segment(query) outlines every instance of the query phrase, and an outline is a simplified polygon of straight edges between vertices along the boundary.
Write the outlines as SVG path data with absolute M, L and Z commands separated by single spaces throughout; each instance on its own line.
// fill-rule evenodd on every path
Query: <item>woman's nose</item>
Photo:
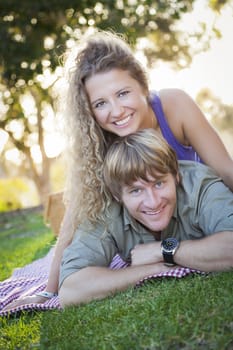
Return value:
M 122 115 L 123 111 L 124 111 L 123 107 L 119 102 L 115 101 L 114 100 L 111 104 L 111 116 L 114 117 L 120 117 L 118 116 Z

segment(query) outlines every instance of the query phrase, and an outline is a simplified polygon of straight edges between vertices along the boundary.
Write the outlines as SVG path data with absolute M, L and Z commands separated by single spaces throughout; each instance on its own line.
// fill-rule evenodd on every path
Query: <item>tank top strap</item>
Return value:
M 175 137 L 172 131 L 169 126 L 165 115 L 163 109 L 161 101 L 158 92 L 154 91 L 150 93 L 150 100 L 151 106 L 154 112 L 156 117 L 162 134 L 168 143 L 175 151 L 179 160 L 190 160 L 200 162 L 202 162 L 199 156 L 194 149 L 190 146 L 186 146 L 180 143 Z

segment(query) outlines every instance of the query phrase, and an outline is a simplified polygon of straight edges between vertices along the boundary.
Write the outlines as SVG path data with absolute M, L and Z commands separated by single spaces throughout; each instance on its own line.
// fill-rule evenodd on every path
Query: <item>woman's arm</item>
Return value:
M 53 259 L 51 265 L 47 284 L 46 291 L 48 292 L 57 293 L 58 291 L 59 271 L 62 258 L 64 250 L 69 244 L 71 242 L 73 235 L 73 231 L 71 223 L 70 216 L 71 207 L 68 206 L 65 212 L 65 213 L 61 226 L 58 238 L 56 243 L 55 248 Z
M 202 112 L 193 99 L 184 92 L 177 89 L 165 89 L 160 91 L 161 100 L 169 125 L 178 141 L 185 145 L 190 145 L 194 148 L 206 165 L 211 166 L 223 180 L 226 185 L 233 191 L 233 159 L 231 158 L 218 134 L 207 120 Z

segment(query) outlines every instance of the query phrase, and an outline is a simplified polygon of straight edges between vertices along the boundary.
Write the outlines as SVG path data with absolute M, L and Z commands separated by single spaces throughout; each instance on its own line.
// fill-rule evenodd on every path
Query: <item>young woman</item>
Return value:
M 32 302 L 42 303 L 57 292 L 59 268 L 64 248 L 68 245 L 79 222 L 88 219 L 93 222 L 101 218 L 104 211 L 110 200 L 106 193 L 102 178 L 102 169 L 104 157 L 109 146 L 117 136 L 123 136 L 144 128 L 153 128 L 159 131 L 176 152 L 179 159 L 195 160 L 210 165 L 233 191 L 233 162 L 218 135 L 208 122 L 203 114 L 196 104 L 185 92 L 175 89 L 166 89 L 156 92 L 149 91 L 146 73 L 123 38 L 110 32 L 99 32 L 85 38 L 79 43 L 73 64 L 70 67 L 70 57 L 73 53 L 67 56 L 66 62 L 69 62 L 68 77 L 68 89 L 65 102 L 67 107 L 64 116 L 67 139 L 67 184 L 65 192 L 65 199 L 67 207 L 56 246 L 54 258 L 50 270 L 50 274 L 46 289 L 47 293 L 20 299 L 15 302 L 14 306 Z

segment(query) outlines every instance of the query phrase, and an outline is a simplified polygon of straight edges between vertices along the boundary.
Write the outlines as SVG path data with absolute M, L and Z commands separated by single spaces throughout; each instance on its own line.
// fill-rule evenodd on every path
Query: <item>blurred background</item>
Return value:
M 158 90 L 165 87 L 175 87 L 183 89 L 194 98 L 211 123 L 217 130 L 231 155 L 233 156 L 233 47 L 232 43 L 233 25 L 233 0 L 223 0 L 111 0 L 102 1 L 90 0 L 42 0 L 38 1 L 24 0 L 1 0 L 0 5 L 0 212 L 36 206 L 45 203 L 48 193 L 62 191 L 64 186 L 65 174 L 64 163 L 61 156 L 64 145 L 58 105 L 58 97 L 63 88 L 61 56 L 86 31 L 92 31 L 96 28 L 110 29 L 126 35 L 140 60 L 148 69 L 151 88 Z

